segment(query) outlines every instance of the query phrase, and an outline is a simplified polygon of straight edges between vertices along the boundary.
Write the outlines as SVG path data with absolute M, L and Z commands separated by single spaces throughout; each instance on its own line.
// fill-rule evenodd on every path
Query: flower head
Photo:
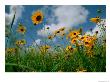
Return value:
M 87 72 L 87 70 L 83 68 L 79 68 L 75 70 L 78 72 Z
M 60 31 L 64 31 L 65 29 L 65 27 L 63 27 L 58 30 Z
M 26 44 L 26 40 L 25 39 L 21 39 L 23 40 L 19 40 L 21 41 L 21 45 L 25 45 Z
M 95 31 L 96 35 L 98 34 L 98 31 Z
M 87 47 L 92 48 L 94 44 L 95 39 L 92 37 L 90 37 L 84 40 L 84 46 Z
M 22 34 L 24 34 L 26 31 L 25 25 L 24 27 L 22 24 L 19 24 L 17 31 L 18 32 Z
M 77 36 L 81 34 L 80 33 L 79 30 L 75 30 L 75 31 L 70 32 L 67 37 L 71 39 L 74 38 L 79 37 Z
M 6 48 L 6 53 L 15 53 L 16 52 L 16 48 Z
M 48 39 L 52 40 L 54 37 L 55 36 L 50 35 L 49 34 Z
M 48 49 L 52 48 L 48 45 L 44 45 L 40 47 L 42 52 L 45 53 L 49 50 Z
M 60 33 L 59 29 L 58 31 L 57 29 L 54 33 L 55 35 Z
M 18 46 L 22 46 L 26 44 L 26 40 L 22 39 L 23 40 L 18 40 L 14 43 Z
M 38 10 L 39 11 L 34 12 L 31 18 L 34 25 L 36 25 L 40 23 L 42 23 L 43 19 L 43 13 L 42 12 Z
M 67 46 L 66 49 L 66 51 L 72 52 L 73 50 L 72 46 Z
M 75 44 L 77 42 L 77 38 L 73 38 L 71 41 L 71 44 Z
M 102 21 L 101 20 L 100 17 L 94 17 L 96 18 L 91 18 L 90 21 L 94 23 L 98 23 Z

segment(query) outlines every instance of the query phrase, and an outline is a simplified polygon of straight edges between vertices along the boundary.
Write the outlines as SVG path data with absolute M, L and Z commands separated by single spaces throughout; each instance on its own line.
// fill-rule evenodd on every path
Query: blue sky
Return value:
M 44 5 L 46 6 L 38 5 L 25 5 L 27 6 L 23 6 L 22 14 L 20 16 L 17 20 L 18 21 L 14 24 L 13 29 L 15 30 L 17 27 L 18 23 L 22 23 L 27 29 L 27 30 L 25 37 L 26 41 L 27 39 L 27 44 L 30 45 L 31 45 L 32 42 L 37 39 L 41 39 L 44 37 L 42 36 L 37 34 L 37 31 L 41 30 L 44 26 L 45 25 L 47 24 L 47 19 L 48 21 L 49 19 L 53 19 L 53 21 L 51 20 L 50 21 L 48 24 L 51 25 L 51 23 L 57 24 L 55 23 L 59 22 L 55 20 L 58 18 L 55 17 L 53 13 L 54 9 L 58 8 L 57 7 L 57 6 L 48 6 Z M 99 16 L 103 19 L 107 18 L 106 17 L 106 6 L 102 5 L 83 5 L 82 7 L 86 9 L 88 11 L 88 15 L 87 16 L 86 21 L 80 24 L 75 25 L 77 26 L 72 26 L 76 28 L 83 27 L 83 31 L 87 31 L 91 28 L 93 28 L 97 25 L 95 24 L 90 22 L 89 19 L 93 17 Z M 35 26 L 36 25 L 33 25 L 31 18 L 33 12 L 37 11 L 35 10 L 40 10 L 42 11 L 44 15 L 44 19 L 42 23 Z M 7 5 L 5 8 L 5 13 L 11 14 L 10 13 L 10 7 L 12 7 Z M 100 9 L 102 10 L 102 13 L 98 14 L 100 13 L 97 13 L 97 10 Z M 59 7 L 60 9 L 60 6 L 58 6 Z M 17 37 L 20 38 L 22 37 Z M 62 11 L 61 13 L 63 13 Z

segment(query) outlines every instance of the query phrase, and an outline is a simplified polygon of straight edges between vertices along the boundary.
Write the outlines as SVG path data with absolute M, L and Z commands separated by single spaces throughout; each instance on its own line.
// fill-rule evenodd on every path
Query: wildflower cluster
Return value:
M 99 34 L 99 30 L 96 30 L 94 34 L 88 34 L 87 35 L 86 31 L 83 31 L 83 28 L 73 29 L 73 27 L 72 26 L 70 30 L 68 30 L 68 27 L 62 26 L 64 27 L 60 27 L 52 32 L 53 33 L 48 33 L 48 36 L 45 38 L 43 38 L 44 40 L 43 44 L 38 45 L 36 42 L 36 46 L 31 45 L 31 43 L 30 41 L 30 45 L 27 46 L 27 42 L 25 37 L 28 29 L 25 25 L 26 24 L 19 23 L 16 29 L 16 34 L 12 27 L 11 29 L 8 34 L 8 32 L 6 32 L 6 38 L 8 38 L 7 42 L 6 42 L 6 70 L 7 70 L 11 71 L 7 68 L 10 68 L 11 70 L 24 71 L 55 71 L 59 72 L 68 71 L 80 72 L 101 71 L 105 71 L 105 58 L 106 56 L 104 55 L 106 51 L 105 48 L 106 42 L 106 38 L 104 38 L 103 42 L 105 43 L 100 45 L 99 41 L 100 43 Z M 39 24 L 42 24 L 44 19 L 44 15 L 42 11 L 38 10 L 32 14 L 31 19 L 33 26 L 35 26 Z M 102 20 L 101 17 L 97 16 L 98 17 L 90 18 L 90 20 L 91 22 L 96 24 L 100 28 L 102 29 L 101 32 L 104 32 L 106 31 L 104 24 L 101 24 Z M 45 27 L 47 28 L 43 31 L 50 30 L 51 27 Z M 55 43 L 53 40 L 55 38 L 56 38 L 61 42 L 56 41 Z M 11 67 L 8 63 L 12 63 Z M 102 62 L 100 66 L 99 63 L 99 62 Z M 15 36 L 20 36 L 20 38 L 19 38 Z M 8 54 L 13 55 L 11 56 L 7 55 Z M 13 66 L 13 62 L 14 64 L 16 66 Z M 92 29 L 91 28 L 91 33 L 92 33 Z M 98 11 L 96 12 L 100 12 L 102 11 Z M 100 34 L 101 36 L 102 34 L 100 32 Z M 15 18 L 14 16 L 13 21 Z M 64 45 L 61 44 L 64 43 Z M 96 65 L 97 63 L 97 67 Z

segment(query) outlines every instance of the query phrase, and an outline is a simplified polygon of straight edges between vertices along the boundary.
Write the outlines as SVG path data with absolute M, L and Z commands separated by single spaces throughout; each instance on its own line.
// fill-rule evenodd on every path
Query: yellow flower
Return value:
M 18 40 L 14 43 L 18 46 L 22 44 L 21 43 L 20 40 Z
M 89 40 L 87 41 L 92 40 L 92 41 L 96 40 L 96 35 L 92 36 L 88 35 L 82 35 L 84 36 L 80 37 L 80 40 L 82 41 L 86 41 Z
M 50 36 L 49 34 L 48 39 L 52 40 L 54 38 L 51 34 Z
M 81 34 L 80 33 L 77 29 L 76 31 L 73 31 L 69 33 L 67 37 L 71 39 L 74 38 L 79 37 L 77 36 Z
M 73 51 L 73 50 L 72 46 L 67 46 L 66 49 L 66 51 L 71 51 L 69 52 Z
M 75 44 L 77 41 L 76 37 L 75 39 L 74 37 L 71 41 L 71 44 Z
M 21 41 L 21 45 L 25 45 L 26 44 L 26 40 L 25 39 L 21 39 L 23 40 L 19 40 Z
M 42 12 L 38 10 L 39 11 L 34 12 L 31 18 L 34 25 L 36 25 L 40 23 L 42 23 L 43 19 L 43 13 Z
M 91 45 L 92 45 L 90 41 L 85 41 L 84 44 L 86 47 L 91 47 Z
M 97 36 L 95 35 L 93 36 L 92 37 L 92 38 L 94 41 L 97 40 Z
M 80 37 L 79 40 L 84 41 L 89 37 L 88 35 L 84 35 Z
M 75 70 L 78 72 L 87 72 L 87 70 L 83 68 L 79 68 Z
M 25 26 L 24 26 L 20 24 L 19 25 L 17 31 L 18 32 L 22 34 L 23 34 L 27 31 L 26 30 Z
M 90 56 L 88 57 L 93 57 L 94 53 L 93 55 L 93 50 L 91 48 L 87 48 L 86 51 L 86 55 Z
M 48 49 L 52 48 L 48 45 L 45 45 L 41 46 L 41 52 L 45 53 L 49 50 Z
M 15 53 L 16 52 L 16 48 L 6 48 L 6 53 Z
M 61 36 L 63 37 L 65 34 L 64 32 L 61 32 L 60 35 Z
M 21 46 L 26 44 L 26 40 L 22 39 L 23 40 L 18 40 L 14 43 L 18 46 Z
M 82 46 L 83 45 L 86 47 L 92 48 L 96 39 L 96 35 L 92 36 L 88 35 L 84 35 L 80 37 L 79 40 Z
M 80 37 L 79 39 L 83 41 L 85 38 L 84 36 Z
M 60 31 L 64 31 L 65 29 L 65 27 L 63 27 L 58 30 Z
M 91 18 L 90 21 L 94 23 L 98 23 L 102 21 L 101 20 L 100 17 L 94 17 L 96 18 Z
M 93 38 L 89 38 L 84 41 L 84 46 L 90 48 L 92 48 L 94 44 L 94 39 Z
M 57 29 L 54 33 L 55 35 L 60 33 L 59 29 L 58 31 Z

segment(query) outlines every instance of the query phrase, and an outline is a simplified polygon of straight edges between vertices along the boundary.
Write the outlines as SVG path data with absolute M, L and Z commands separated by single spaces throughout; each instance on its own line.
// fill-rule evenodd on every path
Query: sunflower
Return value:
M 91 18 L 90 21 L 94 23 L 98 23 L 102 21 L 101 20 L 100 17 L 94 17 L 96 18 Z
M 34 25 L 36 25 L 40 23 L 42 23 L 43 19 L 43 13 L 42 12 L 38 10 L 39 11 L 34 12 L 31 18 Z
M 86 38 L 83 36 L 79 39 L 84 40 Z
M 50 36 L 49 34 L 48 39 L 52 40 L 54 38 L 51 34 Z
M 14 43 L 18 46 L 22 44 L 21 43 L 20 40 L 18 40 Z
M 71 38 L 70 39 L 78 37 L 79 34 L 80 36 L 80 32 L 78 30 L 70 32 L 67 36 L 67 38 Z
M 18 32 L 22 34 L 24 34 L 26 31 L 25 25 L 24 27 L 22 24 L 19 24 L 17 31 Z
M 79 68 L 75 70 L 78 72 L 87 72 L 87 70 L 83 68 Z
M 93 55 L 93 50 L 90 48 L 89 47 L 86 51 L 86 55 L 90 56 L 88 57 L 93 57 L 94 53 Z
M 88 35 L 84 35 L 79 38 L 79 39 L 84 42 L 85 41 L 92 39 L 92 36 Z
M 65 27 L 63 27 L 58 30 L 60 31 L 64 31 L 65 29 Z
M 63 31 L 60 35 L 63 37 L 65 34 Z
M 20 39 L 21 45 L 25 45 L 26 44 L 26 40 L 24 39 L 22 39 L 21 41 Z
M 90 41 L 90 39 L 86 39 L 84 42 L 84 46 L 91 49 L 93 47 L 94 43 L 95 42 L 91 39 Z
M 90 42 L 91 41 L 85 41 L 84 44 L 87 48 L 88 47 L 91 45 Z
M 84 35 L 80 37 L 79 40 L 81 41 L 85 41 L 89 36 L 88 35 Z
M 67 46 L 66 49 L 66 51 L 71 51 L 69 52 L 73 51 L 73 50 L 72 46 Z
M 96 35 L 98 34 L 98 31 L 95 31 Z
M 48 45 L 44 45 L 40 47 L 42 52 L 45 53 L 49 50 L 48 49 L 52 48 Z
M 92 48 L 94 44 L 97 39 L 95 35 L 94 36 L 84 35 L 79 39 L 82 43 L 83 41 L 83 45 L 88 48 Z
M 6 53 L 15 53 L 16 52 L 16 48 L 6 48 Z
M 23 40 L 18 40 L 14 43 L 18 46 L 21 46 L 26 44 L 26 40 L 22 39 Z
M 75 39 L 74 37 L 71 41 L 71 44 L 75 44 L 77 41 L 76 37 Z
M 58 30 L 57 29 L 54 33 L 54 35 L 59 34 L 61 32 Z

